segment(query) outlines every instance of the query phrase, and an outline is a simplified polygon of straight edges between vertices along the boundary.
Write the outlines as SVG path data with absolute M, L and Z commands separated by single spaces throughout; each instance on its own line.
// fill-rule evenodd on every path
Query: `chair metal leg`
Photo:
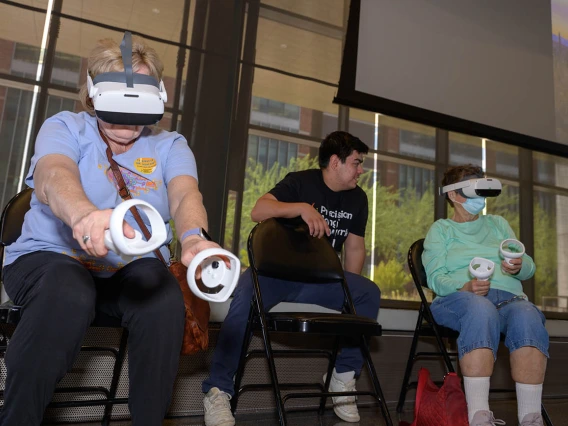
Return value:
M 260 294 L 260 284 L 256 270 L 253 267 L 252 273 L 255 296 L 254 295 L 253 302 L 260 322 L 266 357 L 268 363 L 270 375 L 276 403 L 279 417 L 279 422 L 281 426 L 286 426 L 286 416 L 284 407 L 284 403 L 282 399 L 278 383 L 277 375 L 274 360 L 274 355 L 272 350 L 268 327 L 266 319 L 265 311 Z M 249 252 L 249 259 L 250 257 L 250 250 Z
M 103 417 L 101 423 L 102 426 L 108 426 L 110 421 L 111 416 L 114 403 L 112 401 L 116 396 L 117 389 L 120 376 L 122 369 L 126 352 L 128 335 L 128 330 L 123 328 L 119 346 L 119 350 L 115 360 L 112 379 L 108 397 L 109 401 L 105 406 L 104 416 Z
M 331 359 L 329 360 L 325 383 L 324 384 L 324 392 L 328 391 L 331 380 L 331 376 L 336 362 L 337 354 L 339 349 L 340 343 L 340 338 L 336 337 Z M 320 400 L 319 415 L 323 415 L 325 411 L 325 407 L 327 399 L 327 396 L 324 395 Z
M 545 425 L 549 426 L 553 426 L 553 424 L 550 418 L 544 405 L 545 404 L 541 404 L 541 414 Z
M 274 355 L 272 352 L 272 348 L 267 328 L 266 321 L 263 313 L 261 313 L 262 333 L 262 338 L 264 342 L 264 350 L 266 354 L 266 359 L 268 363 L 268 367 L 270 372 L 270 378 L 272 381 L 272 388 L 274 391 L 274 398 L 276 401 L 276 407 L 278 410 L 278 420 L 281 426 L 286 426 L 286 413 L 284 409 L 284 405 L 278 384 L 278 377 L 276 374 L 276 367 L 274 364 Z
M 456 372 L 454 367 L 449 356 L 447 349 L 441 336 L 438 329 L 438 325 L 435 322 L 431 313 L 431 312 L 427 311 L 429 312 L 425 312 L 425 316 L 430 323 L 436 339 L 441 354 L 442 354 L 448 373 L 452 372 L 452 373 Z
M 280 426 L 286 426 L 287 422 L 284 406 L 279 388 L 273 353 L 268 329 L 266 323 L 266 319 L 263 312 L 260 312 L 261 329 L 265 348 L 265 352 L 267 359 L 276 403 L 278 412 Z
M 364 356 L 374 389 L 376 395 L 380 405 L 383 416 L 387 425 L 388 426 L 393 426 L 393 424 L 380 383 L 375 369 L 372 361 L 370 352 L 366 336 L 361 336 L 361 349 Z
M 423 314 L 424 306 L 425 305 L 421 304 L 420 308 L 417 322 L 411 345 L 409 356 L 407 362 L 404 376 L 401 387 L 399 398 L 396 409 L 398 413 L 402 412 L 405 401 L 411 374 L 414 363 L 414 359 L 417 347 L 421 327 L 423 320 Z
M 249 313 L 247 324 L 243 340 L 243 345 L 241 351 L 238 368 L 235 377 L 234 394 L 231 400 L 231 410 L 234 415 L 237 407 L 238 401 L 240 394 L 240 388 L 242 379 L 244 372 L 245 367 L 248 348 L 252 339 L 252 322 L 254 318 L 254 307 L 251 302 L 251 307 Z

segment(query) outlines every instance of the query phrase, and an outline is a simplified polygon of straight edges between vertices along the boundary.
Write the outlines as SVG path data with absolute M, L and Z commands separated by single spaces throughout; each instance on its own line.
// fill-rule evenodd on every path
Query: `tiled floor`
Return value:
M 371 407 L 360 409 L 361 421 L 357 423 L 347 423 L 336 417 L 330 409 L 320 418 L 315 412 L 296 412 L 288 413 L 288 426 L 381 426 L 385 425 L 380 412 L 378 408 Z M 555 426 L 568 426 L 568 400 L 548 400 L 544 403 Z M 505 420 L 507 425 L 516 426 L 516 403 L 512 401 L 492 401 L 491 406 L 497 418 Z M 278 426 L 276 417 L 264 414 L 237 416 L 237 426 Z M 175 419 L 167 419 L 162 426 L 204 426 L 203 417 L 186 417 Z M 412 412 L 406 412 L 400 417 L 393 409 L 391 413 L 394 426 L 398 425 L 400 420 L 412 422 Z M 130 426 L 131 422 L 120 421 L 112 422 L 110 426 Z M 92 426 L 97 423 L 77 424 L 66 424 L 70 426 Z

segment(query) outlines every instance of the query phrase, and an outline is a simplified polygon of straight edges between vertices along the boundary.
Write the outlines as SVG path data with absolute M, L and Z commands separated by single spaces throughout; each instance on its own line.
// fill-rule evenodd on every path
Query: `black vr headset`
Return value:
M 440 195 L 445 194 L 450 191 L 454 190 L 464 197 L 468 198 L 493 197 L 500 195 L 502 188 L 502 186 L 499 180 L 490 178 L 472 178 L 440 188 Z
M 98 75 L 93 79 L 87 74 L 88 95 L 92 100 L 96 116 L 106 123 L 126 125 L 154 125 L 160 121 L 164 113 L 164 105 L 167 100 L 167 94 L 162 79 L 159 83 L 153 76 L 133 72 L 132 63 L 132 34 L 126 31 L 120 47 L 125 72 L 107 72 Z

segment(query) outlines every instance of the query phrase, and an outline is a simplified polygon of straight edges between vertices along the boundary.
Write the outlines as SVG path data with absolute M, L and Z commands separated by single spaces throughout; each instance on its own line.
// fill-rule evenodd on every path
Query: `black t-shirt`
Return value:
M 290 173 L 269 192 L 280 202 L 304 202 L 312 205 L 324 217 L 332 233 L 328 239 L 336 251 L 341 251 L 345 240 L 350 232 L 364 238 L 368 213 L 368 200 L 365 192 L 358 186 L 354 189 L 336 192 L 331 190 L 324 182 L 322 171 L 317 168 L 303 171 Z

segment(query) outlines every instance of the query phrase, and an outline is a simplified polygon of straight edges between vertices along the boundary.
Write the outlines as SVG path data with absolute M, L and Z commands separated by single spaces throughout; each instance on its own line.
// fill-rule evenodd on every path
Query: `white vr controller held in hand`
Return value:
M 501 255 L 510 266 L 512 264 L 511 259 L 519 258 L 523 256 L 525 252 L 525 248 L 523 244 L 519 241 L 515 239 L 507 239 L 502 241 L 499 247 Z
M 145 201 L 138 199 L 131 199 L 123 202 L 114 209 L 111 215 L 109 229 L 105 231 L 105 244 L 107 248 L 120 255 L 125 261 L 129 262 L 136 256 L 143 256 L 161 247 L 167 241 L 167 230 L 163 219 L 159 212 L 151 205 Z M 188 285 L 193 293 L 198 297 L 207 301 L 220 303 L 228 300 L 237 284 L 240 272 L 240 260 L 232 252 L 219 248 L 211 248 L 199 252 L 190 263 L 187 274 Z M 135 230 L 135 238 L 129 238 L 124 235 L 123 228 L 124 217 L 129 209 L 135 206 L 146 214 L 149 220 L 152 233 L 151 237 L 147 242 L 139 231 Z M 201 278 L 204 285 L 210 290 L 203 292 L 199 287 L 195 278 L 196 270 L 201 265 Z M 223 258 L 229 258 L 231 267 L 227 267 Z
M 221 303 L 226 301 L 231 295 L 237 284 L 240 272 L 240 262 L 239 258 L 229 251 L 219 248 L 210 248 L 199 252 L 189 264 L 187 275 L 187 281 L 190 288 L 195 295 L 200 298 L 207 301 Z M 201 266 L 201 278 L 203 285 L 211 290 L 204 292 L 199 288 L 196 279 L 197 266 Z M 225 263 L 224 257 L 230 260 L 230 269 Z
M 478 257 L 474 257 L 469 265 L 469 271 L 477 280 L 486 281 L 493 273 L 495 268 L 495 264 L 490 260 L 484 258 Z
M 111 215 L 109 229 L 105 231 L 105 244 L 108 249 L 113 251 L 128 261 L 137 256 L 141 256 L 156 250 L 164 244 L 167 238 L 167 230 L 163 219 L 158 211 L 151 205 L 145 201 L 138 199 L 131 199 L 123 202 L 115 207 Z M 148 241 L 144 240 L 140 231 L 135 230 L 135 238 L 128 238 L 124 235 L 123 228 L 123 224 L 124 218 L 129 209 L 135 206 L 147 215 L 149 220 L 152 233 L 151 237 Z

